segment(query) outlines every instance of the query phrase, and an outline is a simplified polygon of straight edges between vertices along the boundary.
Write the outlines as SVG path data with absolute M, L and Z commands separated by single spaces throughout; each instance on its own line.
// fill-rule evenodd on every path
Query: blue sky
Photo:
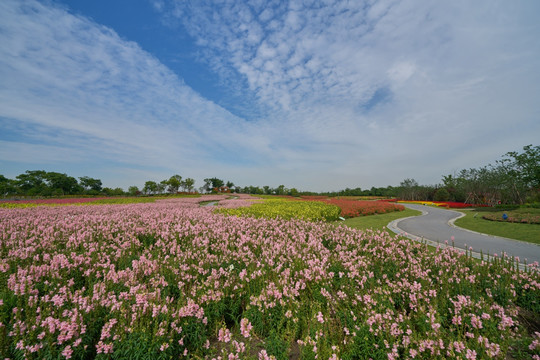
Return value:
M 204 178 L 217 177 L 242 185 L 285 185 L 303 190 L 324 191 L 358 187 L 397 185 L 407 177 L 424 184 L 438 184 L 443 176 L 464 168 L 484 166 L 528 144 L 538 145 L 540 134 L 540 2 L 534 1 L 279 1 L 93 0 L 51 1 L 3 0 L 0 4 L 0 173 L 11 179 L 27 170 L 41 169 L 98 178 L 108 187 L 142 186 L 146 180 L 161 181 L 175 174 L 193 178 L 200 187 Z

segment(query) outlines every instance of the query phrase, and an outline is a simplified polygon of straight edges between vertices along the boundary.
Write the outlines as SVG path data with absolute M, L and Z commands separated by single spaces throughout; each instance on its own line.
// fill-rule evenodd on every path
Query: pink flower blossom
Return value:
M 476 360 L 476 358 L 477 354 L 475 350 L 467 349 L 466 354 L 466 356 L 465 354 L 467 360 Z
M 230 331 L 226 328 L 221 328 L 218 333 L 218 339 L 220 342 L 224 342 L 227 343 L 231 341 L 231 337 L 232 335 Z
M 324 323 L 324 318 L 322 312 L 319 311 L 317 315 L 317 319 L 319 323 Z
M 240 330 L 242 335 L 246 338 L 250 337 L 250 334 L 253 327 L 249 320 L 245 318 L 243 318 L 240 323 Z
M 67 345 L 62 352 L 62 357 L 63 355 L 66 359 L 70 359 L 72 356 L 73 351 L 70 345 Z

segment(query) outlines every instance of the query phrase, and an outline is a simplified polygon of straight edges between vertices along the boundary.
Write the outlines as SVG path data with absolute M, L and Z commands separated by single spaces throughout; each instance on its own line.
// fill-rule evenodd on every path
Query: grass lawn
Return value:
M 454 225 L 467 229 L 478 232 L 524 241 L 537 244 L 540 244 L 540 224 L 513 223 L 492 221 L 483 219 L 482 216 L 486 212 L 466 211 L 466 216 L 456 220 Z
M 371 228 L 375 230 L 386 230 L 386 225 L 392 221 L 401 218 L 420 215 L 422 212 L 410 209 L 406 209 L 403 211 L 398 211 L 384 214 L 380 214 L 350 218 L 344 221 L 336 222 L 336 224 L 344 224 L 352 228 L 362 229 L 366 229 Z

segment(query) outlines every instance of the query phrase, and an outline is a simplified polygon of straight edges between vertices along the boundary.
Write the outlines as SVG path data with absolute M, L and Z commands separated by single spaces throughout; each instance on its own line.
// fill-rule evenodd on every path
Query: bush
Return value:
M 444 188 L 439 188 L 434 195 L 434 200 L 437 201 L 448 201 L 450 198 L 450 193 Z

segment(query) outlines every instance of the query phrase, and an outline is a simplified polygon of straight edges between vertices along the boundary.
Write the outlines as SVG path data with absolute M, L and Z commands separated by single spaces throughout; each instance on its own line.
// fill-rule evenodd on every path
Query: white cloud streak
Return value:
M 259 7 L 247 3 L 230 0 L 217 3 L 210 1 L 172 1 L 185 27 L 208 51 L 210 65 L 228 81 L 247 81 L 249 91 L 257 94 L 259 106 L 273 109 L 266 120 L 278 124 L 295 136 L 281 138 L 285 143 L 312 144 L 308 153 L 299 152 L 304 160 L 312 157 L 334 159 L 332 170 L 367 183 L 380 184 L 382 179 L 396 179 L 384 173 L 392 172 L 409 177 L 417 176 L 425 181 L 438 181 L 450 162 L 453 166 L 477 166 L 476 161 L 471 161 L 471 151 L 484 153 L 484 166 L 511 149 L 516 149 L 539 138 L 538 116 L 540 105 L 531 98 L 540 90 L 538 64 L 540 27 L 532 14 L 540 10 L 539 4 L 522 2 L 510 4 L 500 1 L 465 2 L 391 1 L 328 1 L 324 2 L 294 1 L 271 2 Z M 376 99 L 377 94 L 387 94 L 386 99 Z M 365 175 L 363 168 L 376 176 Z M 231 78 L 230 73 L 237 73 L 237 79 Z M 516 125 L 508 132 L 509 123 Z
M 211 167 L 217 151 L 229 152 L 241 160 L 247 153 L 256 154 L 256 136 L 242 136 L 250 128 L 241 120 L 197 94 L 184 84 L 182 80 L 136 44 L 122 39 L 113 31 L 84 18 L 69 14 L 65 9 L 49 6 L 33 1 L 5 1 L 0 6 L 0 77 L 2 81 L 0 88 L 0 116 L 8 123 L 32 130 L 33 137 L 28 141 L 11 141 L 1 154 L 2 160 L 22 162 L 23 154 L 28 154 L 26 163 L 58 163 L 60 159 L 67 162 L 92 159 L 168 169 L 173 172 L 183 169 L 198 171 L 199 163 L 204 160 Z M 83 149 L 87 158 L 58 156 L 62 147 L 67 154 L 76 149 Z M 44 134 L 36 135 L 38 128 L 48 133 L 63 134 L 54 140 Z M 42 142 L 56 142 L 47 149 L 47 145 L 32 143 L 38 140 Z M 40 157 L 29 156 L 37 152 L 41 153 Z M 30 135 L 21 129 L 21 134 Z
M 482 1 L 478 2 L 382 1 L 249 1 L 153 1 L 154 8 L 163 14 L 164 22 L 179 21 L 198 44 L 201 66 L 209 66 L 220 77 L 219 85 L 245 99 L 245 103 L 213 103 L 184 84 L 181 73 L 175 74 L 135 43 L 118 37 L 114 30 L 50 4 L 27 0 L 0 3 L 0 119 L 15 124 L 12 131 L 22 136 L 1 142 L 0 161 L 57 163 L 62 149 L 71 154 L 64 162 L 118 163 L 128 179 L 118 185 L 127 186 L 152 169 L 158 174 L 177 173 L 196 178 L 219 176 L 239 184 L 274 185 L 282 184 L 308 190 L 330 190 L 346 187 L 395 185 L 408 176 L 429 184 L 455 169 L 485 165 L 511 150 L 516 150 L 540 138 L 540 106 L 535 98 L 540 91 L 538 24 L 533 15 L 540 10 L 535 2 Z M 231 114 L 238 108 L 248 109 L 249 120 Z M 23 133 L 24 127 L 38 130 Z

